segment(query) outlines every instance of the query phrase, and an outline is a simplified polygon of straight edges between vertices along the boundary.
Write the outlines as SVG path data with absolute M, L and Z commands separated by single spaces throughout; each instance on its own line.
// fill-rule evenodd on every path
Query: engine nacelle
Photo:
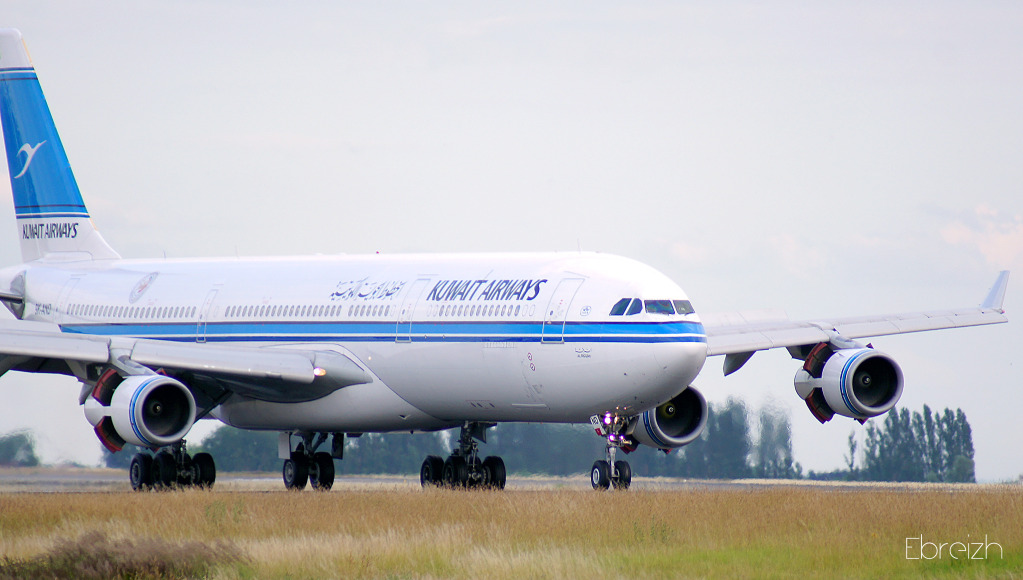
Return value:
M 826 345 L 818 345 L 807 358 L 804 368 L 797 372 L 794 381 L 797 394 L 806 401 L 813 414 L 823 423 L 830 419 L 834 413 L 862 421 L 885 413 L 894 407 L 901 397 L 904 383 L 902 370 L 892 358 L 871 348 L 853 348 L 833 350 Z
M 126 442 L 142 447 L 155 448 L 173 444 L 183 439 L 195 422 L 196 406 L 193 396 L 185 385 L 173 378 L 161 375 L 143 375 L 124 378 L 111 393 L 105 393 L 100 385 L 85 402 L 85 413 L 88 420 L 96 429 L 97 434 L 108 449 L 115 450 Z M 104 404 L 104 399 L 108 399 L 110 403 Z
M 708 420 L 708 406 L 702 394 L 693 387 L 689 387 L 669 401 L 651 410 L 646 411 L 635 418 L 635 423 L 631 436 L 639 443 L 661 449 L 671 449 L 681 447 L 690 443 L 700 436 Z

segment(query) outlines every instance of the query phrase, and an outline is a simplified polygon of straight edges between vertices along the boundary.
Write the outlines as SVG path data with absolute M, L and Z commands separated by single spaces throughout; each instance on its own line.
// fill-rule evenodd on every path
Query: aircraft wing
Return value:
M 807 321 L 792 321 L 781 311 L 746 313 L 707 314 L 700 316 L 707 334 L 708 355 L 726 355 L 724 370 L 726 375 L 736 371 L 757 351 L 778 348 L 802 347 L 835 340 L 852 339 L 962 327 L 1004 323 L 1007 319 L 1002 308 L 1009 272 L 1003 270 L 979 307 L 884 315 L 841 318 Z
M 370 377 L 356 362 L 341 352 L 316 349 L 230 346 L 64 333 L 54 324 L 15 320 L 0 322 L 0 374 L 9 370 L 71 374 L 88 383 L 90 365 L 107 364 L 141 372 L 160 371 L 173 376 L 186 376 L 212 400 L 226 393 L 235 393 L 261 400 L 277 402 L 297 402 L 317 399 L 346 386 L 370 382 Z

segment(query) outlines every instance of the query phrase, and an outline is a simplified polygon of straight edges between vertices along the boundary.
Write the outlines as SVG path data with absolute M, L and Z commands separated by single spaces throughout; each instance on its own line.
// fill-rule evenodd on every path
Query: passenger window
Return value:
M 647 313 L 653 314 L 670 315 L 674 314 L 674 309 L 670 300 L 647 300 L 645 303 L 645 308 Z
M 631 304 L 627 312 L 627 315 L 634 315 L 639 313 L 643 310 L 643 305 L 642 300 L 638 299 L 633 299 Z
M 623 298 L 616 303 L 612 308 L 610 312 L 610 316 L 617 316 L 624 315 L 632 299 L 627 298 Z
M 681 315 L 688 314 L 695 312 L 694 308 L 689 300 L 675 300 L 673 301 L 676 313 Z

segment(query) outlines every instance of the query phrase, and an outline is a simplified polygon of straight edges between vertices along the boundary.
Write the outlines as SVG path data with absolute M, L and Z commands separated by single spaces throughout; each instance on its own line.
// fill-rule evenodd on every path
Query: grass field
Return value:
M 491 492 L 403 489 L 315 492 L 181 491 L 149 493 L 0 494 L 0 577 L 52 577 L 59 574 L 136 577 L 285 578 L 424 578 L 479 577 L 491 579 L 553 578 L 796 577 L 1023 577 L 1023 488 L 1012 486 L 915 487 L 886 489 L 787 487 L 600 493 L 575 489 Z M 938 559 L 907 559 L 907 538 L 913 538 L 910 556 L 919 555 L 920 537 L 935 545 L 989 541 L 986 559 L 951 558 L 947 545 Z M 187 555 L 193 556 L 184 568 L 170 566 Z

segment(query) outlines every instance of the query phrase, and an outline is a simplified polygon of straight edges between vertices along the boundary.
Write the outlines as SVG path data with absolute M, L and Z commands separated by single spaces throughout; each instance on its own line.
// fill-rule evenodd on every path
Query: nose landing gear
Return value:
M 625 490 L 630 487 L 632 479 L 631 465 L 623 460 L 616 460 L 616 455 L 619 448 L 628 452 L 635 449 L 635 444 L 625 432 L 629 425 L 627 418 L 614 413 L 606 413 L 604 416 L 591 416 L 591 423 L 599 435 L 607 439 L 605 459 L 596 461 L 591 468 L 591 484 L 594 490 L 606 490 L 613 486 L 616 489 Z

